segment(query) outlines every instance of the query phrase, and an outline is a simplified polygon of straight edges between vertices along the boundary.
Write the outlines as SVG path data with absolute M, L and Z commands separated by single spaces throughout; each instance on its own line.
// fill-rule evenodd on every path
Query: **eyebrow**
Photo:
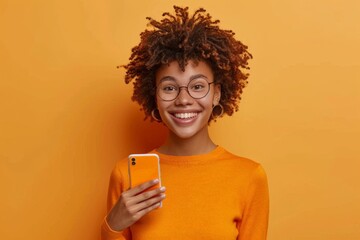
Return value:
M 190 77 L 190 81 L 191 81 L 198 78 L 203 78 L 208 79 L 205 75 L 201 74 L 198 74 L 194 75 Z M 165 76 L 161 78 L 160 81 L 161 82 L 169 80 L 172 81 L 176 81 L 176 78 L 175 78 L 171 76 Z

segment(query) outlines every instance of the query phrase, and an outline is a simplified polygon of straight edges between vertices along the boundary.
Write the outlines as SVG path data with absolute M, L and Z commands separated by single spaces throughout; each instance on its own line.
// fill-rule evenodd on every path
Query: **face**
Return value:
M 156 85 L 163 84 L 165 83 L 165 91 L 173 91 L 178 86 L 179 93 L 175 99 L 170 101 L 164 101 L 157 93 L 156 97 L 157 105 L 162 121 L 169 129 L 171 133 L 182 139 L 190 138 L 198 134 L 207 134 L 208 121 L 211 115 L 213 106 L 217 105 L 220 99 L 221 90 L 219 85 L 214 85 L 214 76 L 211 68 L 206 62 L 200 61 L 196 64 L 192 61 L 189 61 L 185 68 L 185 71 L 182 71 L 177 61 L 173 61 L 168 66 L 167 64 L 160 67 L 156 73 Z M 213 83 L 209 85 L 209 91 L 204 98 L 196 99 L 188 94 L 189 90 L 192 95 L 196 97 L 197 91 L 201 91 L 205 79 L 207 83 Z M 186 86 L 188 86 L 188 91 L 186 89 Z

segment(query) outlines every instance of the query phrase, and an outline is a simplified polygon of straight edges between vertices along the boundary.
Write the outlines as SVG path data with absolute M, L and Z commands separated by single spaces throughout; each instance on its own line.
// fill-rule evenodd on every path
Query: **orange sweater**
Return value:
M 153 149 L 152 153 L 157 153 L 160 157 L 162 185 L 166 187 L 166 199 L 164 199 L 162 208 L 153 211 L 122 232 L 112 231 L 104 220 L 102 227 L 102 240 L 145 240 L 169 240 L 204 239 L 209 240 L 213 239 L 220 240 L 234 239 L 247 240 L 265 240 L 267 231 L 269 206 L 268 189 L 266 174 L 260 165 L 251 160 L 233 155 L 221 147 L 217 148 L 208 154 L 192 156 L 176 156 L 164 155 Z M 112 173 L 109 186 L 108 199 L 108 209 L 110 210 L 117 200 L 122 192 L 129 188 L 127 158 L 118 162 Z

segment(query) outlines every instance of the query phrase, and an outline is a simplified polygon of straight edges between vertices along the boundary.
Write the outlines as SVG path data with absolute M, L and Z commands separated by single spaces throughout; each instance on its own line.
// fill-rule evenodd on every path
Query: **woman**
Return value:
M 162 183 L 164 187 L 144 192 L 142 191 L 158 183 L 155 179 L 130 189 L 127 174 L 127 158 L 118 162 L 112 173 L 109 187 L 108 202 L 109 212 L 102 225 L 102 240 L 116 239 L 158 239 L 226 239 L 259 240 L 266 239 L 268 219 L 268 189 L 266 175 L 262 167 L 254 161 L 233 155 L 213 142 L 209 136 L 208 129 L 209 123 L 224 114 L 231 115 L 237 111 L 241 93 L 247 82 L 248 74 L 244 73 L 244 69 L 248 69 L 248 60 L 252 57 L 245 45 L 235 39 L 233 31 L 221 30 L 218 25 L 219 21 L 213 21 L 203 8 L 198 10 L 190 17 L 187 9 L 174 6 L 175 16 L 164 12 L 161 22 L 148 18 L 153 29 L 145 30 L 141 35 L 141 43 L 132 50 L 129 64 L 125 66 L 126 70 L 126 83 L 135 80 L 133 99 L 141 105 L 146 115 L 165 124 L 170 133 L 163 145 L 151 152 L 159 155 L 161 164 Z

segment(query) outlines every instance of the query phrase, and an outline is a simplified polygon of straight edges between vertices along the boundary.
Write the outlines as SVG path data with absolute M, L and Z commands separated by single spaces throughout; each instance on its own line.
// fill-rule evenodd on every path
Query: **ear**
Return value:
M 220 84 L 216 84 L 214 87 L 214 93 L 213 102 L 213 106 L 215 106 L 219 104 L 221 97 L 221 86 Z

